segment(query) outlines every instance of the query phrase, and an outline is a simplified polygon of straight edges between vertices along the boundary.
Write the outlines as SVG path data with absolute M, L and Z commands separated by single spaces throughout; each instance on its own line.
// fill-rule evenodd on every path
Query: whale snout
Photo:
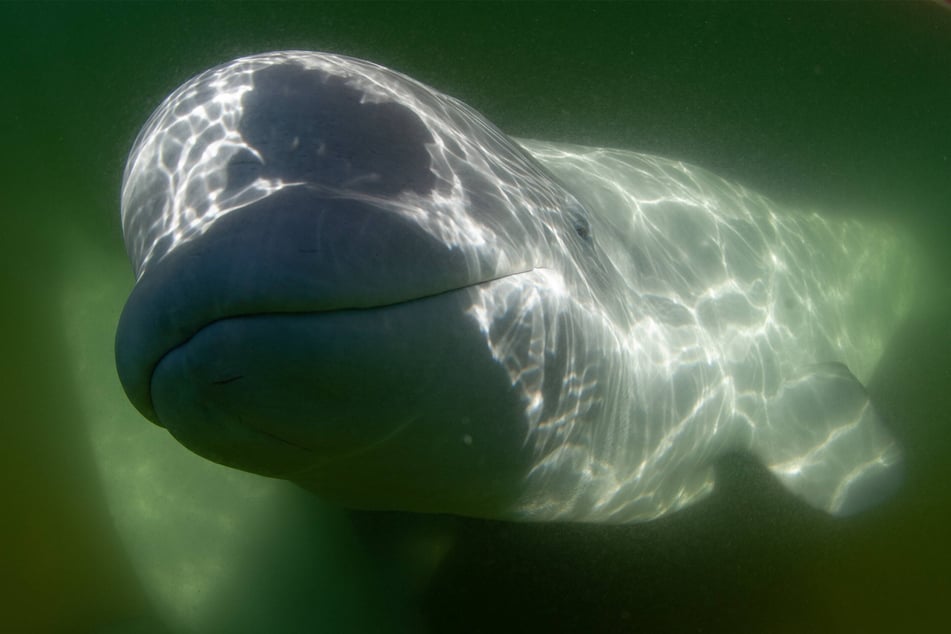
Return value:
M 161 328 L 187 316 L 181 303 L 172 308 L 159 302 L 179 293 L 193 300 L 200 293 L 141 285 L 153 295 L 132 298 L 121 320 L 117 343 L 117 359 L 124 386 L 139 408 L 189 449 L 216 462 L 260 474 L 293 480 L 325 497 L 353 507 L 498 515 L 517 496 L 527 460 L 521 415 L 524 407 L 506 372 L 490 354 L 474 320 L 468 315 L 473 289 L 469 286 L 380 305 L 280 311 L 271 295 L 271 310 L 240 314 L 221 310 L 221 290 L 204 287 L 210 299 L 190 315 L 195 327 Z M 163 339 L 166 346 L 146 349 L 146 344 Z M 156 318 L 144 307 L 148 304 L 165 316 Z M 187 337 L 170 338 L 174 331 L 191 332 Z M 208 319 L 216 308 L 222 315 Z
M 120 318 L 116 343 L 117 366 L 121 381 L 134 405 L 152 421 L 162 424 L 152 404 L 151 388 L 152 374 L 163 357 L 213 323 L 238 317 L 318 313 L 386 306 L 467 286 L 472 282 L 462 255 L 427 235 L 418 226 L 390 212 L 356 201 L 327 198 L 305 187 L 287 189 L 219 218 L 204 234 L 185 243 L 148 268 L 137 283 Z
M 489 516 L 507 503 L 525 463 L 522 426 L 497 422 L 521 420 L 522 405 L 505 371 L 492 357 L 470 312 L 474 289 L 485 283 L 462 251 L 437 240 L 415 222 L 362 201 L 330 198 L 308 187 L 286 189 L 217 219 L 206 232 L 177 247 L 142 273 L 124 309 L 116 336 L 116 361 L 120 379 L 133 405 L 189 449 L 218 463 L 261 474 L 290 479 L 350 506 L 445 511 L 482 507 Z M 488 480 L 474 477 L 491 463 L 496 475 Z M 454 476 L 433 479 L 452 465 Z
M 266 475 L 291 478 L 306 468 L 330 465 L 392 437 L 413 421 L 432 379 L 430 368 L 441 363 L 442 350 L 429 349 L 425 358 L 406 348 L 413 339 L 412 324 L 405 323 L 408 310 L 394 309 L 362 309 L 307 313 L 261 314 L 220 319 L 200 329 L 196 334 L 161 357 L 150 380 L 150 397 L 157 421 L 189 449 L 219 463 Z

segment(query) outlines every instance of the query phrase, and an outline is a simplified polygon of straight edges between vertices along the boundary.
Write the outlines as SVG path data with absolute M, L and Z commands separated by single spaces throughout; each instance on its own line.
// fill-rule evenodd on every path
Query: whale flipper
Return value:
M 813 506 L 836 515 L 850 515 L 872 506 L 889 496 L 901 483 L 903 474 L 901 452 L 872 405 L 865 389 L 846 367 L 839 363 L 824 363 L 805 368 L 796 376 L 785 381 L 775 395 L 767 401 L 764 414 L 752 432 L 752 450 L 787 489 Z

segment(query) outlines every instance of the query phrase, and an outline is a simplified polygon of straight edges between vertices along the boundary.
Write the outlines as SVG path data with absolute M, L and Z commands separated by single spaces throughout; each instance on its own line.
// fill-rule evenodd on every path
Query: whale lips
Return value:
M 162 357 L 210 324 L 223 319 L 253 315 L 310 313 L 390 305 L 466 286 L 473 283 L 462 255 L 438 242 L 409 221 L 359 201 L 331 199 L 306 187 L 288 188 L 218 219 L 200 238 L 187 242 L 147 269 L 134 288 L 120 318 L 116 341 L 117 366 L 122 383 L 134 405 L 147 417 L 158 423 L 149 395 L 152 372 Z M 419 270 L 430 271 L 429 275 L 412 274 Z

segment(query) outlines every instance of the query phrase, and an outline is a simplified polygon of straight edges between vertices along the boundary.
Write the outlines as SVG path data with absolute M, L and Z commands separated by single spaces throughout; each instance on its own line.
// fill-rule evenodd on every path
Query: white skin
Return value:
M 139 282 L 119 329 L 119 370 L 133 403 L 195 451 L 224 463 L 292 479 L 345 504 L 517 519 L 619 522 L 649 520 L 689 504 L 712 490 L 711 464 L 724 450 L 751 449 L 795 494 L 831 513 L 849 513 L 874 502 L 897 481 L 900 452 L 879 421 L 859 381 L 867 379 L 910 302 L 911 272 L 903 242 L 884 229 L 780 210 L 768 200 L 691 165 L 637 153 L 509 139 L 470 108 L 398 73 L 348 57 L 290 51 L 245 58 L 205 73 L 173 93 L 146 124 L 129 158 L 123 190 L 123 231 Z M 283 234 L 256 211 L 285 200 L 323 214 L 314 243 L 289 255 L 266 245 L 301 237 Z M 313 81 L 315 107 L 338 98 L 345 104 L 318 133 L 296 104 L 282 101 L 300 82 Z M 351 116 L 379 126 L 380 155 L 332 136 Z M 359 365 L 345 384 L 321 392 L 350 362 Z M 248 254 L 248 233 L 260 238 L 262 258 Z M 405 402 L 390 395 L 404 391 L 414 396 Z M 296 217 L 287 227 L 311 227 Z

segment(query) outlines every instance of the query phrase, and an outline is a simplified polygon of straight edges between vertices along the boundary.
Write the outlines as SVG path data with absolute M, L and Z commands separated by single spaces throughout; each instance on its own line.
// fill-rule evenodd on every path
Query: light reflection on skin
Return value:
M 417 222 L 437 239 L 464 250 L 470 258 L 469 267 L 491 278 L 506 267 L 505 258 L 515 245 L 506 242 L 508 235 L 518 235 L 507 214 L 505 228 L 488 226 L 468 213 L 473 191 L 479 191 L 504 210 L 525 210 L 524 230 L 533 231 L 562 212 L 567 194 L 526 158 L 522 150 L 470 108 L 403 75 L 371 63 L 338 55 L 301 52 L 284 52 L 248 57 L 206 72 L 174 91 L 143 127 L 127 163 L 122 194 L 123 233 L 138 278 L 148 266 L 176 248 L 206 232 L 218 218 L 301 182 L 259 178 L 236 191 L 227 191 L 227 165 L 241 149 L 256 154 L 236 130 L 242 114 L 242 97 L 252 89 L 255 72 L 276 63 L 289 62 L 345 77 L 347 85 L 364 91 L 363 102 L 396 102 L 414 111 L 434 138 L 428 149 L 438 187 L 424 198 L 408 190 L 395 197 L 381 197 L 363 192 L 356 181 L 325 188 L 329 195 L 373 202 Z M 524 250 L 526 242 L 516 244 Z
M 902 239 L 885 227 L 870 227 L 854 220 L 828 220 L 818 215 L 780 212 L 766 199 L 693 166 L 655 156 L 525 140 L 520 142 L 592 210 L 592 231 L 611 264 L 626 301 L 605 309 L 590 288 L 571 288 L 553 271 L 507 279 L 474 291 L 473 312 L 496 357 L 524 393 L 536 460 L 522 512 L 528 517 L 628 521 L 654 518 L 694 501 L 712 489 L 710 461 L 726 448 L 748 448 L 760 455 L 785 484 L 821 509 L 839 511 L 850 484 L 869 472 L 890 467 L 900 460 L 899 450 L 878 423 L 865 395 L 853 394 L 843 408 L 800 422 L 799 410 L 830 397 L 814 394 L 810 381 L 849 380 L 819 363 L 844 362 L 862 382 L 869 378 L 893 329 L 911 305 L 914 279 Z M 569 358 L 558 404 L 540 417 L 546 363 L 557 348 Z M 810 424 L 808 433 L 783 429 L 801 422 Z
M 845 364 L 860 381 L 868 380 L 890 335 L 911 303 L 912 275 L 903 241 L 882 227 L 779 210 L 763 197 L 683 162 L 623 151 L 509 139 L 470 108 L 409 78 L 376 65 L 336 55 L 286 51 L 246 58 L 204 73 L 173 93 L 142 130 L 129 160 L 123 191 L 123 230 L 138 277 L 177 248 L 202 236 L 220 217 L 291 187 L 308 187 L 334 198 L 358 201 L 398 214 L 463 255 L 471 279 L 469 317 L 477 324 L 494 359 L 504 368 L 524 402 L 523 434 L 533 457 L 520 498 L 507 517 L 532 520 L 631 521 L 652 519 L 686 505 L 712 490 L 711 462 L 726 449 L 747 448 L 757 454 L 790 489 L 827 512 L 845 511 L 850 485 L 895 465 L 901 454 L 880 425 L 860 386 L 833 363 Z M 262 156 L 237 132 L 245 95 L 253 89 L 255 72 L 283 62 L 320 70 L 363 92 L 363 102 L 400 104 L 417 116 L 433 139 L 425 145 L 435 183 L 431 190 L 384 195 L 371 191 L 380 174 L 360 174 L 332 185 L 259 177 L 238 187 L 229 187 L 227 168 L 242 151 L 251 164 Z

